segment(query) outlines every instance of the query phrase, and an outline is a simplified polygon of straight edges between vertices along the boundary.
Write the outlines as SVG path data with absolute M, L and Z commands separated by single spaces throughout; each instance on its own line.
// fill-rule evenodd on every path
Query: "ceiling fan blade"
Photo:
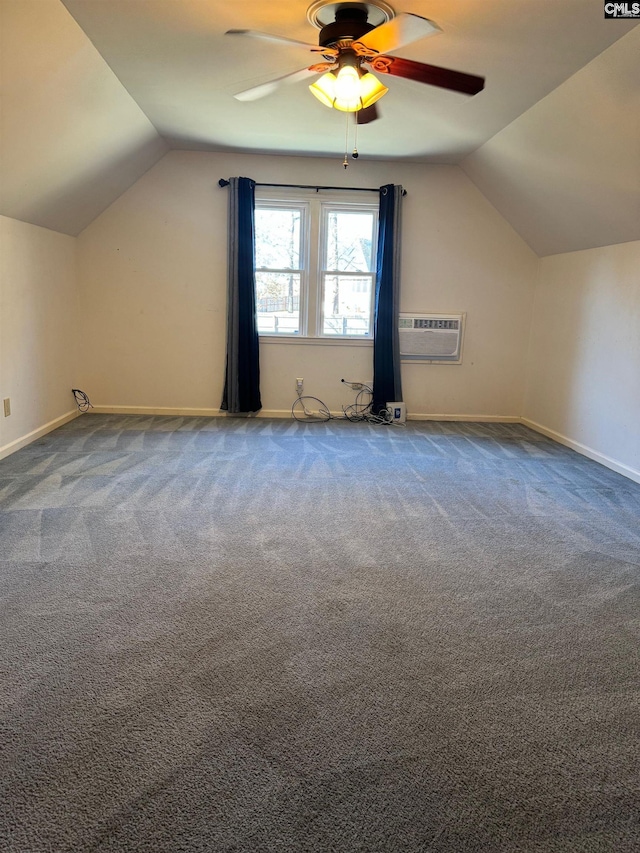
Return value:
M 226 31 L 225 35 L 242 36 L 258 39 L 305 48 L 311 51 L 325 55 L 330 55 L 335 56 L 339 52 L 335 49 L 330 47 L 321 47 L 317 45 L 263 32 L 245 29 L 233 29 Z
M 354 113 L 356 124 L 361 125 L 367 124 L 378 119 L 380 117 L 377 109 L 377 105 L 374 104 L 370 106 L 363 108 Z
M 310 68 L 304 68 L 277 78 L 262 84 L 234 94 L 234 98 L 241 101 L 251 101 L 260 99 L 267 96 L 275 91 L 284 83 L 294 83 L 304 79 L 317 75 L 317 71 Z
M 353 47 L 360 53 L 360 46 L 364 47 L 369 54 L 385 54 L 411 42 L 442 31 L 436 24 L 428 19 L 409 13 L 401 13 L 391 20 L 377 27 L 356 41 Z
M 440 67 L 417 62 L 399 57 L 378 56 L 369 63 L 375 72 L 384 73 L 451 90 L 470 95 L 475 95 L 483 89 L 485 81 L 482 77 Z

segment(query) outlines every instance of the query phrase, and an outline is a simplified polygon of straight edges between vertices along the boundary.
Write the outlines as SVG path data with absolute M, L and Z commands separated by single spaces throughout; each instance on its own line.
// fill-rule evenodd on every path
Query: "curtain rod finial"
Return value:
M 224 187 L 229 186 L 230 182 L 229 180 L 220 178 L 222 179 L 219 179 L 218 184 L 220 187 Z

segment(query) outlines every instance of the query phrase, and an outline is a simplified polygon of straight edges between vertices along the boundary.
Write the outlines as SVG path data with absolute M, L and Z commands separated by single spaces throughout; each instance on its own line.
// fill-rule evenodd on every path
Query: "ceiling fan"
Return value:
M 256 100 L 271 93 L 284 83 L 292 83 L 319 75 L 323 75 L 309 86 L 312 93 L 327 106 L 347 112 L 355 112 L 358 125 L 368 123 L 379 117 L 374 103 L 389 90 L 371 72 L 400 77 L 470 95 L 478 94 L 484 87 L 484 78 L 387 54 L 409 43 L 441 31 L 437 24 L 425 18 L 409 13 L 396 14 L 386 2 L 329 2 L 317 0 L 307 10 L 308 21 L 320 29 L 319 46 L 267 33 L 243 29 L 231 29 L 225 34 L 266 40 L 307 49 L 319 60 L 298 70 L 235 94 L 235 98 L 242 101 Z

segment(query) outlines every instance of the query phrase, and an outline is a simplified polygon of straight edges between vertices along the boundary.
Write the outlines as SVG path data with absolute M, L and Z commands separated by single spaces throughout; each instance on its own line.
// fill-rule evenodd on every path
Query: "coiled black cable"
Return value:
M 78 408 L 81 412 L 85 412 L 94 407 L 91 405 L 88 395 L 84 392 L 78 389 L 72 389 L 73 394 Z

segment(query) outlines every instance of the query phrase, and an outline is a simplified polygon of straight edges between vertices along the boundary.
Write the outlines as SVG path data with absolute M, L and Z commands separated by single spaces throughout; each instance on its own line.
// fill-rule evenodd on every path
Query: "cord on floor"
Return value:
M 309 423 L 320 423 L 335 419 L 348 420 L 352 422 L 365 422 L 373 424 L 393 424 L 393 412 L 388 408 L 381 410 L 379 414 L 375 414 L 372 409 L 373 391 L 371 387 L 363 383 L 351 382 L 343 379 L 340 381 L 354 389 L 359 389 L 353 404 L 342 408 L 342 415 L 333 415 L 324 402 L 315 396 L 304 395 L 298 390 L 297 397 L 291 408 L 292 417 L 296 420 Z M 312 411 L 307 405 L 307 401 L 317 403 L 317 411 Z

